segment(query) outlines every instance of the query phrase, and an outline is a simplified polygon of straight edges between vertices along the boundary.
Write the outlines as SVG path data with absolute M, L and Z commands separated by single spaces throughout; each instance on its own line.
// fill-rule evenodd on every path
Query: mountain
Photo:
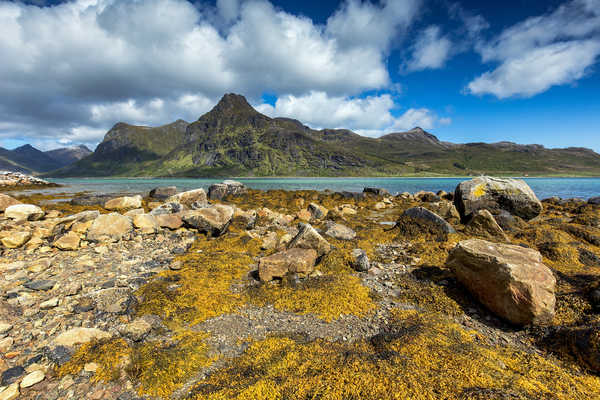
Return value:
M 52 172 L 51 176 L 240 176 L 314 176 L 463 175 L 487 174 L 504 175 L 600 175 L 600 155 L 591 150 L 582 148 L 548 149 L 541 145 L 521 145 L 509 142 L 456 144 L 441 141 L 435 136 L 418 127 L 406 132 L 391 133 L 378 138 L 365 137 L 344 129 L 313 130 L 296 120 L 288 118 L 271 118 L 260 113 L 251 107 L 243 96 L 227 93 L 213 109 L 190 124 L 182 120 L 159 127 L 146 127 L 117 123 L 107 134 L 94 153 L 60 170 Z
M 58 168 L 67 166 L 86 157 L 92 153 L 92 151 L 84 145 L 78 145 L 80 146 L 75 146 L 60 148 L 44 152 L 47 155 L 60 165 Z

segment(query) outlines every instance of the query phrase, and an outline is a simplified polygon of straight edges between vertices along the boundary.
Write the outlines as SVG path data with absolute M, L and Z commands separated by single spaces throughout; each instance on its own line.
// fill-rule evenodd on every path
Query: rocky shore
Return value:
M 168 186 L 135 196 L 89 195 L 54 199 L 43 195 L 0 196 L 0 399 L 348 399 L 540 399 L 600 398 L 600 201 L 552 198 L 539 201 L 524 181 L 482 177 L 461 183 L 454 193 L 428 192 L 391 194 L 381 188 L 365 188 L 363 192 L 254 191 L 233 180 L 186 192 Z
M 58 186 L 58 185 L 36 177 L 24 174 L 18 172 L 4 171 L 0 171 L 0 190 L 6 191 L 7 190 L 19 190 L 32 188 L 47 187 L 54 187 Z

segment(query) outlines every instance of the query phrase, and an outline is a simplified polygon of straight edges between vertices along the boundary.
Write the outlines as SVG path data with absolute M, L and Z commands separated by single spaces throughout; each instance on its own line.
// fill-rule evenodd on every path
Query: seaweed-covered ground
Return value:
M 20 391 L 20 398 L 45 399 L 74 398 L 119 399 L 586 399 L 600 398 L 599 294 L 596 290 L 600 282 L 600 206 L 557 199 L 545 200 L 542 214 L 527 223 L 516 216 L 503 224 L 505 237 L 462 225 L 450 201 L 432 194 L 391 196 L 359 195 L 309 191 L 249 191 L 243 195 L 225 198 L 220 202 L 237 207 L 231 227 L 222 235 L 214 238 L 187 228 L 144 234 L 137 231 L 127 240 L 114 243 L 87 243 L 76 251 L 61 251 L 43 241 L 36 247 L 3 250 L 0 270 L 3 275 L 0 326 L 12 326 L 0 335 L 2 386 L 7 386 L 36 371 L 43 371 L 44 380 Z M 555 319 L 550 327 L 521 327 L 509 325 L 477 302 L 445 266 L 449 251 L 461 240 L 472 237 L 512 243 L 539 250 L 557 278 Z M 300 221 L 310 222 L 333 247 L 308 276 L 289 275 L 273 282 L 260 282 L 256 274 L 258 258 L 278 252 L 297 232 Z M 412 206 L 423 206 L 439 214 L 456 228 L 457 233 L 448 234 L 402 219 L 402 212 Z M 19 199 L 65 215 L 101 207 L 69 205 L 62 197 L 32 196 Z M 76 327 L 95 328 L 103 332 L 87 343 L 70 347 L 57 345 L 57 336 Z M 325 233 L 334 221 L 355 231 L 353 240 L 336 239 Z M 352 250 L 364 249 L 372 265 L 368 272 L 356 272 Z M 27 289 L 25 282 L 51 280 L 56 285 L 46 290 Z M 3 220 L 4 230 L 15 228 Z M 54 308 L 46 305 L 57 298 Z M 150 209 L 146 198 L 142 207 Z

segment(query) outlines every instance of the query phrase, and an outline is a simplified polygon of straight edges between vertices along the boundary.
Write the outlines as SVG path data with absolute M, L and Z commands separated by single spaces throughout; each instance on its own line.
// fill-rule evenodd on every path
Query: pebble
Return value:
M 9 386 L 1 392 L 0 393 L 0 400 L 11 400 L 16 399 L 18 398 L 20 394 L 19 389 L 19 384 L 15 383 Z
M 0 334 L 4 334 L 10 331 L 13 327 L 13 325 L 9 323 L 4 322 L 0 322 Z
M 55 286 L 56 282 L 57 281 L 49 280 L 34 280 L 36 281 L 31 281 L 24 284 L 23 286 L 29 289 L 36 291 L 46 291 L 51 289 Z
M 44 380 L 45 376 L 44 372 L 40 370 L 37 370 L 25 376 L 21 382 L 20 385 L 21 388 L 27 388 L 32 386 Z
M 9 351 L 12 346 L 14 342 L 14 339 L 11 337 L 6 337 L 8 338 L 0 339 L 0 353 L 5 353 Z
M 46 310 L 49 309 L 57 307 L 59 303 L 59 299 L 57 298 L 52 298 L 40 304 L 40 309 Z

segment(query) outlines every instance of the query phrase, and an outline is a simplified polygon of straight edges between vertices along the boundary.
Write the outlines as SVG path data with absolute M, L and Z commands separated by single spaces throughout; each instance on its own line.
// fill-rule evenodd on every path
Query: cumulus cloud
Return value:
M 121 118 L 138 123 L 166 123 L 178 117 L 198 118 L 191 113 L 203 111 L 224 93 L 232 91 L 246 94 L 255 101 L 265 91 L 282 95 L 304 96 L 311 91 L 320 91 L 332 96 L 355 96 L 366 90 L 381 89 L 391 84 L 386 64 L 387 55 L 395 39 L 411 24 L 419 8 L 420 0 L 395 1 L 390 0 L 375 4 L 367 1 L 348 0 L 322 25 L 276 8 L 266 0 L 218 0 L 216 6 L 204 3 L 194 5 L 184 0 L 76 0 L 45 7 L 17 2 L 0 1 L 0 60 L 0 117 L 5 123 L 0 129 L 0 137 L 19 136 L 58 141 L 62 137 L 85 138 L 91 142 L 100 140 L 104 131 Z M 76 129 L 89 134 L 65 134 Z
M 314 92 L 301 96 L 288 95 L 278 98 L 274 106 L 267 104 L 260 104 L 256 108 L 264 114 L 274 117 L 278 116 L 298 119 L 315 129 L 326 128 L 346 128 L 368 136 L 376 137 L 386 133 L 408 130 L 418 126 L 428 130 L 435 126 L 449 123 L 449 119 L 440 119 L 430 110 L 423 108 L 411 108 L 396 116 L 394 112 L 396 108 L 395 102 L 389 94 L 356 98 L 337 96 L 328 96 L 325 92 Z
M 484 62 L 499 62 L 499 66 L 493 70 L 488 71 L 476 78 L 467 85 L 466 91 L 475 95 L 492 94 L 500 98 L 516 96 L 529 97 L 543 92 L 556 85 L 568 84 L 582 78 L 600 55 L 600 2 L 596 0 L 573 0 L 564 4 L 551 13 L 529 18 L 505 30 L 492 40 L 478 45 L 477 49 Z
M 452 42 L 447 36 L 443 36 L 439 26 L 433 25 L 427 28 L 420 34 L 415 43 L 412 57 L 406 65 L 407 71 L 413 71 L 427 69 L 434 69 L 441 68 L 450 56 L 452 49 Z

